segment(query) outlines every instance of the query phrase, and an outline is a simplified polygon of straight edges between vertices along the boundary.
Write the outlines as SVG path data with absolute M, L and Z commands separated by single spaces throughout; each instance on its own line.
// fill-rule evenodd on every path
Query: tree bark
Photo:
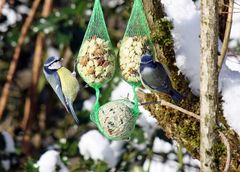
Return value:
M 201 56 L 200 75 L 200 152 L 201 172 L 210 172 L 217 171 L 217 167 L 215 163 L 214 144 L 216 144 L 217 132 L 215 129 L 217 125 L 216 123 L 216 119 L 218 107 L 218 70 L 217 66 L 218 48 L 218 1 L 216 0 L 211 1 L 207 0 L 201 0 L 201 31 L 200 35 L 201 41 L 201 51 L 200 58 Z

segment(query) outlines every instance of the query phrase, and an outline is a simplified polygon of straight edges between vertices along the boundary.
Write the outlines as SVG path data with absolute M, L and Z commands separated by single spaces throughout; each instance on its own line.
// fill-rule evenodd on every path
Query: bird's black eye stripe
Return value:
M 52 66 L 55 62 L 58 62 L 62 60 L 60 59 L 58 60 L 57 60 L 48 65 L 48 67 Z

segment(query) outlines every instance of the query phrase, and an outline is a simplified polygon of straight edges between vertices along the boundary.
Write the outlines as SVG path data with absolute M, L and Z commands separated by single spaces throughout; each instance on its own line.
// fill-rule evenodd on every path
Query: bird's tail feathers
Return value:
M 75 112 L 73 107 L 72 102 L 68 101 L 70 100 L 65 100 L 67 101 L 67 110 L 70 114 L 71 112 L 71 114 L 75 121 L 78 126 L 80 123 L 78 118 Z
M 170 95 L 176 104 L 179 104 L 183 98 L 183 96 L 177 91 L 173 89 L 170 91 Z

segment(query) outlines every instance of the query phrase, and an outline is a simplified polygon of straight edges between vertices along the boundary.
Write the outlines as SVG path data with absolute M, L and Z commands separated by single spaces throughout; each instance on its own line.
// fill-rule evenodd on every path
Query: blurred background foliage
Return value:
M 30 172 L 39 171 L 34 167 L 34 163 L 39 159 L 40 155 L 51 147 L 61 152 L 61 157 L 71 171 L 133 171 L 137 169 L 143 171 L 142 167 L 145 160 L 153 155 L 152 149 L 154 137 L 158 137 L 172 144 L 172 141 L 167 139 L 164 135 L 163 131 L 159 129 L 153 134 L 152 138 L 146 138 L 141 127 L 137 126 L 130 141 L 124 144 L 125 150 L 120 159 L 117 165 L 114 169 L 109 169 L 106 163 L 101 161 L 86 160 L 79 154 L 78 143 L 81 136 L 88 131 L 95 128 L 89 117 L 89 111 L 83 109 L 84 101 L 89 100 L 94 94 L 94 90 L 86 86 L 82 79 L 78 77 L 81 89 L 74 105 L 81 123 L 80 127 L 76 127 L 70 115 L 66 115 L 66 111 L 43 76 L 41 71 L 37 88 L 36 107 L 27 131 L 22 126 L 24 115 L 25 102 L 31 85 L 32 68 L 36 39 L 39 32 L 43 32 L 46 36 L 43 52 L 42 63 L 49 55 L 58 55 L 64 58 L 64 62 L 67 67 L 72 70 L 74 60 L 77 55 L 90 17 L 93 4 L 93 0 L 63 0 L 53 1 L 49 17 L 41 18 L 41 11 L 43 7 L 44 1 L 42 0 L 35 16 L 32 24 L 21 49 L 20 57 L 11 87 L 8 102 L 2 119 L 0 125 L 0 129 L 8 131 L 13 136 L 17 150 L 14 156 L 18 159 L 12 166 L 10 171 L 25 171 Z M 8 5 L 8 13 L 2 13 L 0 19 L 0 95 L 6 79 L 7 72 L 19 37 L 21 29 L 33 2 L 26 0 L 10 0 L 6 2 Z M 109 33 L 116 51 L 118 42 L 122 38 L 131 9 L 131 4 L 130 0 L 102 0 L 103 9 Z M 102 89 L 101 103 L 105 103 L 109 101 L 112 91 L 118 84 L 121 78 L 117 77 Z M 1 147 L 5 142 L 0 140 L 0 160 L 11 158 L 12 155 L 4 156 Z M 168 154 L 176 154 L 179 152 L 175 151 L 167 154 L 159 154 L 163 162 L 168 158 Z M 147 144 L 145 151 L 139 150 L 135 144 Z M 61 138 L 66 138 L 67 142 L 63 144 L 60 142 Z M 63 159 L 67 156 L 67 161 Z M 0 166 L 0 171 L 4 170 Z

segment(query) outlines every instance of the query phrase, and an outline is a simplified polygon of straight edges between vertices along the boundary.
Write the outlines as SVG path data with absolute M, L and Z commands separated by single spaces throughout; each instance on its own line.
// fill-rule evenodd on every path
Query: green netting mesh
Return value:
M 133 87 L 134 97 L 134 110 L 133 108 L 134 112 L 133 115 L 137 118 L 139 115 L 139 103 L 136 91 L 136 87 L 138 86 L 131 86 Z
M 141 56 L 147 51 L 151 50 L 153 54 L 153 45 L 150 38 L 150 31 L 145 13 L 142 2 L 142 0 L 134 0 L 134 4 L 132 10 L 124 36 L 123 41 L 122 39 L 121 44 L 119 52 L 119 61 L 121 74 L 122 78 L 130 84 L 132 85 L 134 94 L 134 109 L 136 116 L 137 116 L 139 112 L 138 105 L 138 99 L 136 93 L 136 87 L 140 86 L 141 85 L 141 81 L 139 73 L 140 64 Z
M 96 124 L 98 123 L 97 117 L 99 110 L 100 106 L 99 99 L 100 95 L 100 91 L 99 88 L 95 88 L 96 98 L 96 100 L 92 111 L 90 115 L 90 119 Z
M 101 5 L 100 0 L 95 0 L 93 11 L 87 28 L 83 41 L 83 42 L 89 39 L 93 36 L 96 36 L 104 40 L 109 41 L 109 45 L 110 43 L 111 45 L 109 35 L 107 29 L 105 22 L 105 21 Z
M 147 17 L 146 19 L 145 13 L 142 2 L 142 0 L 134 0 L 134 4 L 132 10 L 124 36 L 125 37 L 144 36 L 150 38 L 150 30 L 148 26 Z
M 100 2 L 100 0 L 95 0 L 93 11 L 86 31 L 80 50 L 78 56 L 78 61 L 77 68 L 80 75 L 84 80 L 89 85 L 94 88 L 100 88 L 104 84 L 110 80 L 111 80 L 114 74 L 115 70 L 115 56 L 113 52 L 111 43 L 106 26 L 103 13 Z
M 93 116 L 95 116 L 95 122 L 98 128 L 104 136 L 111 140 L 125 140 L 129 139 L 132 132 L 135 127 L 136 120 L 138 115 L 136 115 L 134 104 L 128 100 L 124 99 L 120 99 L 122 100 L 117 100 L 109 102 L 100 107 L 98 111 L 95 111 Z

